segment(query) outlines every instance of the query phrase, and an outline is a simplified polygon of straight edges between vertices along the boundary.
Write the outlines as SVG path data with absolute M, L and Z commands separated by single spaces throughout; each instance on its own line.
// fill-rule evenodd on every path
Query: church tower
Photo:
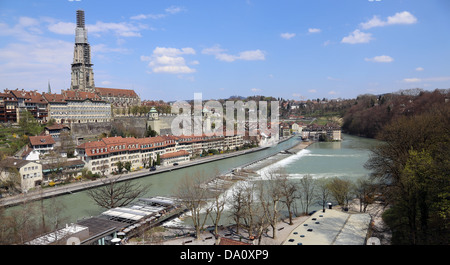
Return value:
M 83 10 L 77 10 L 77 24 L 75 38 L 74 56 L 72 65 L 71 80 L 71 90 L 76 90 L 80 91 L 93 92 L 95 91 L 94 76 L 91 60 L 91 55 L 90 46 L 87 39 L 87 30 L 85 27 L 85 16 Z

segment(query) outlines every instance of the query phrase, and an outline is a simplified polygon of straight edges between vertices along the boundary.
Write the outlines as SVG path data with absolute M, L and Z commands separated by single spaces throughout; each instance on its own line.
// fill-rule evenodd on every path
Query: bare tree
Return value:
M 208 216 L 211 210 L 211 205 L 208 204 L 209 192 L 203 185 L 206 179 L 202 174 L 197 174 L 193 176 L 185 176 L 179 184 L 177 191 L 177 196 L 189 211 L 194 227 L 196 231 L 196 237 L 198 240 L 206 222 Z
M 223 190 L 220 186 L 218 179 L 216 177 L 216 179 L 212 181 L 212 190 L 210 189 L 212 200 L 211 210 L 209 214 L 211 219 L 213 222 L 215 228 L 215 232 L 216 240 L 218 239 L 218 228 L 222 215 L 223 212 L 225 208 L 225 204 L 226 202 L 222 192 Z
M 236 233 L 240 234 L 239 233 L 241 224 L 242 217 L 243 219 L 245 212 L 244 206 L 245 202 L 245 188 L 244 182 L 240 182 L 236 184 L 233 190 L 231 202 L 231 207 L 230 214 L 235 222 L 236 226 Z
M 144 186 L 131 181 L 120 181 L 120 177 L 113 178 L 102 179 L 103 184 L 100 188 L 92 188 L 87 191 L 89 197 L 97 203 L 101 207 L 109 209 L 117 207 L 121 207 L 127 205 L 134 200 L 139 197 L 145 194 L 149 187 L 148 185 Z
M 300 186 L 299 191 L 301 194 L 301 202 L 303 211 L 306 215 L 309 211 L 309 208 L 311 205 L 313 201 L 316 187 L 315 186 L 315 182 L 311 175 L 307 174 L 300 180 Z
M 300 198 L 298 191 L 299 188 L 297 184 L 291 181 L 289 181 L 286 175 L 282 175 L 281 177 L 280 190 L 282 196 L 281 201 L 281 202 L 285 204 L 288 211 L 289 221 L 289 225 L 293 225 L 293 209 L 295 201 L 295 200 Z
M 321 211 L 325 212 L 325 208 L 328 201 L 329 201 L 330 195 L 329 185 L 330 181 L 328 178 L 319 178 L 321 179 L 317 179 L 316 182 L 318 192 L 317 193 L 317 197 L 318 203 L 322 206 L 323 210 Z
M 376 187 L 374 183 L 374 180 L 370 178 L 363 178 L 363 177 L 357 179 L 355 185 L 355 189 L 354 191 L 359 200 L 360 208 L 360 212 L 366 212 L 367 207 L 369 204 L 374 202 L 374 198 Z
M 258 205 L 257 200 L 255 196 L 256 188 L 256 183 L 246 182 L 245 183 L 243 194 L 243 212 L 242 216 L 243 222 L 247 228 L 248 234 L 250 239 L 254 238 L 254 232 L 256 225 L 256 218 L 260 209 L 260 205 Z
M 283 176 L 280 170 L 266 172 L 267 181 L 261 182 L 261 186 L 259 191 L 260 195 L 260 200 L 262 204 L 265 211 L 265 214 L 273 230 L 273 238 L 276 239 L 276 226 L 278 222 L 280 217 L 279 208 L 279 203 L 283 196 L 282 188 L 283 184 Z

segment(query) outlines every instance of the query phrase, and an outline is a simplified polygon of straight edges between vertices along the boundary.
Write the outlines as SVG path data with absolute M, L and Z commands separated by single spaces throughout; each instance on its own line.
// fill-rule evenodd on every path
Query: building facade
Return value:
M 111 121 L 111 104 L 102 100 L 97 94 L 90 92 L 66 90 L 68 91 L 63 91 L 59 94 L 44 94 L 44 97 L 48 103 L 48 119 L 54 119 L 56 122 L 61 124 L 66 123 L 86 123 L 109 122 Z
M 141 104 L 141 100 L 134 90 L 127 89 L 123 89 L 107 88 L 96 87 L 95 92 L 103 101 L 108 102 L 112 105 L 116 107 L 123 107 L 138 106 Z

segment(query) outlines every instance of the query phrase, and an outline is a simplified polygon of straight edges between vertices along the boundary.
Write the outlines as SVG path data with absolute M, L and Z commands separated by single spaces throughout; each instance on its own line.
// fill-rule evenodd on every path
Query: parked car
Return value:
M 173 166 L 178 166 L 179 164 L 178 163 L 174 163 Z
M 150 166 L 150 171 L 155 171 L 156 169 L 156 167 L 152 166 L 151 168 Z

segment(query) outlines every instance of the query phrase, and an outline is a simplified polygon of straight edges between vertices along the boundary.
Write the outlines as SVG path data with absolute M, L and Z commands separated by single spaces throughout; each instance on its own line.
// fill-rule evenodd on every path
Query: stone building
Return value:
M 75 91 L 70 90 L 64 91 L 64 90 L 59 94 L 49 94 L 45 93 L 44 97 L 48 103 L 48 119 L 54 119 L 58 123 L 86 123 L 109 122 L 111 121 L 111 105 L 103 100 L 96 94 L 91 92 Z
M 111 104 L 115 107 L 122 107 L 138 106 L 141 104 L 141 100 L 134 90 L 127 89 L 123 89 L 107 88 L 96 87 L 95 92 L 101 99 Z

